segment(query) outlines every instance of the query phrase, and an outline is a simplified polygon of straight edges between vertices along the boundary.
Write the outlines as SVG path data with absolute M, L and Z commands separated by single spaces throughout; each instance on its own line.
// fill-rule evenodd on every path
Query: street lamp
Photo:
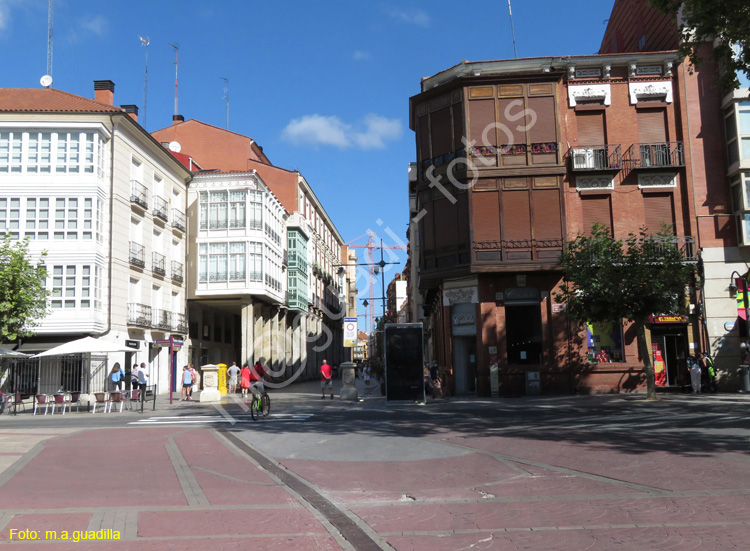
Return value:
M 733 271 L 730 277 L 731 281 L 729 287 L 731 293 L 736 296 L 737 290 L 741 288 L 744 311 L 745 333 L 745 342 L 741 342 L 741 363 L 740 365 L 743 382 L 743 392 L 750 392 L 750 365 L 748 365 L 750 358 L 750 346 L 747 341 L 750 341 L 750 320 L 748 300 L 748 282 L 747 277 L 750 272 L 748 272 L 744 275 L 740 275 L 737 271 Z M 739 288 L 736 282 L 738 279 L 740 283 Z

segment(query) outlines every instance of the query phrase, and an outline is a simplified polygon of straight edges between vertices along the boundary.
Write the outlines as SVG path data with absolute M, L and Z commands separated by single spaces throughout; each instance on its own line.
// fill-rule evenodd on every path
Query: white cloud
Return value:
M 401 121 L 397 119 L 391 119 L 373 114 L 367 115 L 363 121 L 355 125 L 347 124 L 338 117 L 313 114 L 294 119 L 282 130 L 282 138 L 295 145 L 302 146 L 309 146 L 330 145 L 343 149 L 353 147 L 364 149 L 377 149 L 386 147 L 386 142 L 400 138 L 402 131 Z
M 401 22 L 415 25 L 423 27 L 428 27 L 431 21 L 429 15 L 421 9 L 403 9 L 391 8 L 386 10 L 386 14 Z
M 106 18 L 102 16 L 95 16 L 90 18 L 82 20 L 80 23 L 80 29 L 90 34 L 93 34 L 97 36 L 103 36 L 106 32 L 108 26 L 108 22 Z
M 11 12 L 15 10 L 19 6 L 28 7 L 24 5 L 26 0 L 0 0 L 0 30 L 5 30 L 11 27 Z
M 372 58 L 372 56 L 369 52 L 361 50 L 355 50 L 352 55 L 353 59 L 357 61 L 368 60 Z

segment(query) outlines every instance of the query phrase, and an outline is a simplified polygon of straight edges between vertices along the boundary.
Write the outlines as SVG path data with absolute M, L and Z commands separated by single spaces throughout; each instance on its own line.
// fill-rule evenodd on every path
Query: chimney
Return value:
M 136 122 L 138 121 L 138 106 L 134 105 L 121 105 L 120 107 Z
M 172 119 L 173 121 L 173 125 L 176 125 L 181 123 L 184 122 L 184 116 L 180 115 L 173 115 Z
M 98 80 L 94 82 L 95 97 L 94 100 L 101 103 L 114 106 L 114 94 L 115 84 L 110 80 Z

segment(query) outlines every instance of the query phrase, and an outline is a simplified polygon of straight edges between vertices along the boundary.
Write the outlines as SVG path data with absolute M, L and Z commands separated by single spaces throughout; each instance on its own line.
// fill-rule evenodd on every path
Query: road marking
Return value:
M 294 422 L 305 421 L 314 415 L 312 414 L 270 414 L 269 416 L 253 421 L 251 416 L 247 414 L 239 414 L 228 418 L 221 415 L 194 415 L 162 417 L 158 416 L 141 419 L 128 423 L 130 425 L 154 425 L 183 424 L 199 424 L 228 423 L 232 424 L 241 423 L 246 423 L 250 424 L 259 422 L 263 423 L 274 422 Z

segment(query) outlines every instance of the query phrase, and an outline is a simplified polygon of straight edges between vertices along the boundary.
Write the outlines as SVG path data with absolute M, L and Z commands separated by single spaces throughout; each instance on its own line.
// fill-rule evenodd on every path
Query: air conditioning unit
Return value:
M 591 148 L 572 149 L 573 167 L 575 169 L 595 169 L 595 163 L 594 150 Z

